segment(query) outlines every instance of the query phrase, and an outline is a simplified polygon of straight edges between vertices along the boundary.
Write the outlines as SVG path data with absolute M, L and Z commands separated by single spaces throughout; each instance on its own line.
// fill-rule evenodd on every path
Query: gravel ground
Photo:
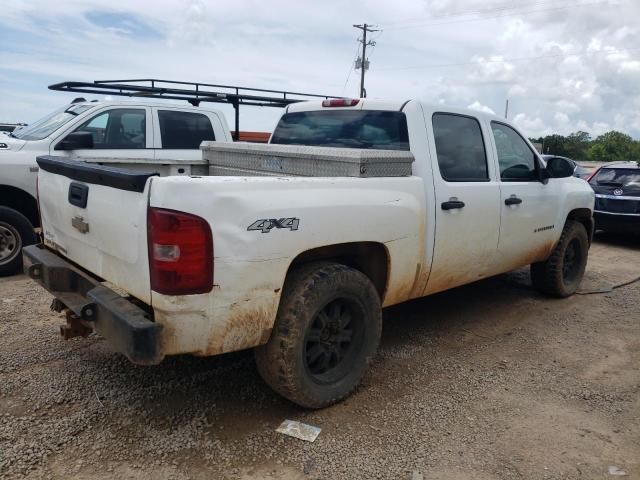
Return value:
M 611 466 L 625 471 L 628 478 L 640 478 L 640 282 L 600 295 L 578 295 L 566 300 L 549 300 L 532 291 L 523 270 L 386 310 L 381 350 L 362 386 L 345 402 L 321 411 L 304 411 L 275 396 L 259 379 L 249 351 L 211 358 L 175 357 L 155 367 L 137 367 L 109 350 L 108 343 L 96 337 L 63 341 L 56 332 L 62 316 L 49 311 L 50 296 L 24 276 L 0 280 L 0 478 L 126 479 L 358 479 L 367 478 L 414 479 L 584 479 L 617 478 L 608 472 Z M 592 248 L 585 289 L 612 285 L 640 275 L 640 242 L 600 236 Z M 323 428 L 315 443 L 306 443 L 274 432 L 285 417 Z

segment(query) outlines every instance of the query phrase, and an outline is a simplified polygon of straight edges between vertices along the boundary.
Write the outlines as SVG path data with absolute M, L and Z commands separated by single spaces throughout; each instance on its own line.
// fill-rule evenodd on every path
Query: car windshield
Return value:
M 282 144 L 370 149 L 409 150 L 409 143 L 406 119 L 404 113 L 395 111 L 335 110 L 299 112 L 285 114 L 280 120 L 275 130 L 270 143 L 275 144 Z
M 25 140 L 40 140 L 45 138 L 76 116 L 94 107 L 96 105 L 78 104 L 66 106 L 44 117 L 30 125 L 12 132 L 13 137 Z
M 631 168 L 627 169 L 621 168 L 601 168 L 591 181 L 599 185 L 623 187 L 633 187 L 640 188 L 640 169 Z

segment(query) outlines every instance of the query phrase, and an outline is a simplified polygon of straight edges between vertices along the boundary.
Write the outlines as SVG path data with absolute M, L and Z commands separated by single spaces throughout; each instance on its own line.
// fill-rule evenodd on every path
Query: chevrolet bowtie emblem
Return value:
M 85 222 L 82 216 L 77 216 L 73 218 L 71 222 L 73 227 L 83 234 L 85 234 L 89 232 L 89 226 L 88 222 Z

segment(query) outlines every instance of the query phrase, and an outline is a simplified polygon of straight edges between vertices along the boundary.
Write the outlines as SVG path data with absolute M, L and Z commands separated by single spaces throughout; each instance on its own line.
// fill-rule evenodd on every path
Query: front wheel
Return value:
M 22 259 L 21 252 L 22 248 L 35 243 L 37 238 L 32 225 L 27 218 L 17 211 L 7 207 L 0 206 L 0 276 L 6 276 L 18 273 L 22 267 Z
M 358 385 L 378 347 L 382 325 L 382 314 L 379 296 L 372 282 L 361 272 L 341 264 L 325 262 L 305 265 L 288 274 L 272 335 L 268 343 L 255 349 L 255 357 L 258 370 L 263 379 L 277 392 L 294 403 L 307 408 L 322 408 L 337 402 L 349 395 Z
M 573 295 L 577 290 L 583 278 L 587 262 L 589 243 L 587 231 L 581 223 L 573 221 L 568 221 L 564 228 L 560 239 L 553 252 L 546 261 L 531 264 L 531 275 L 533 286 L 547 295 L 563 298 Z

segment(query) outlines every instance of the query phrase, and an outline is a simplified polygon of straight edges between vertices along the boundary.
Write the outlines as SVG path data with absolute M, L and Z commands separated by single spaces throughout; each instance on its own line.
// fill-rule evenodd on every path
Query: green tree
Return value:
M 634 141 L 630 136 L 617 131 L 610 131 L 596 138 L 587 151 L 588 160 L 605 162 L 634 160 L 639 151 L 638 142 Z
M 589 133 L 582 131 L 578 131 L 571 134 L 565 138 L 564 149 L 566 153 L 566 156 L 576 160 L 584 160 L 587 156 L 587 151 L 590 145 L 591 137 Z
M 544 137 L 543 142 L 543 153 L 561 156 L 566 156 L 567 154 L 565 147 L 565 136 L 555 134 Z

